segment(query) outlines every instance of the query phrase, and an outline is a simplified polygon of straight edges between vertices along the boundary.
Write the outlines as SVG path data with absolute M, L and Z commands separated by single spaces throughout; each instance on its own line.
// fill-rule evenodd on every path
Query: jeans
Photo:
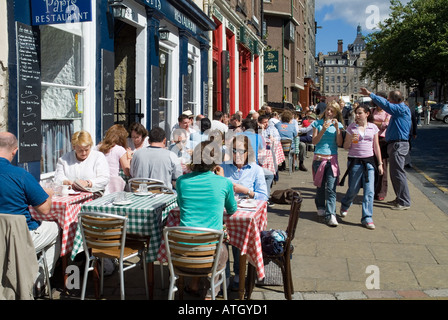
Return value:
M 346 195 L 342 198 L 341 203 L 341 209 L 345 211 L 349 209 L 352 204 L 362 185 L 364 192 L 362 206 L 362 214 L 361 223 L 367 223 L 372 222 L 373 206 L 375 186 L 375 170 L 373 166 L 369 163 L 366 164 L 367 168 L 368 182 L 366 180 L 363 164 L 359 163 L 354 165 L 350 171 L 348 177 L 348 189 Z
M 337 177 L 334 176 L 331 166 L 331 162 L 329 160 L 325 167 L 324 175 L 322 181 L 321 187 L 318 187 L 316 192 L 315 203 L 318 210 L 325 210 L 325 214 L 327 221 L 331 215 L 336 215 L 336 181 Z M 321 162 L 322 161 L 314 160 L 312 166 L 313 171 L 316 172 Z
M 270 198 L 270 194 L 271 186 L 273 182 L 274 178 L 274 174 L 269 170 L 265 168 L 262 168 L 265 176 L 265 178 L 267 189 L 267 193 L 268 199 Z

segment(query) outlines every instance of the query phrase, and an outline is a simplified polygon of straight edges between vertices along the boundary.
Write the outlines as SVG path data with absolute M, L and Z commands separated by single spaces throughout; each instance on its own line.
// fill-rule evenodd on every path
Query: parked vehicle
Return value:
M 442 103 L 438 103 L 434 105 L 431 105 L 431 120 L 436 120 L 436 115 L 441 108 L 445 105 L 447 104 Z
M 435 117 L 437 120 L 441 120 L 445 123 L 448 124 L 448 104 L 442 104 L 442 106 L 438 111 Z

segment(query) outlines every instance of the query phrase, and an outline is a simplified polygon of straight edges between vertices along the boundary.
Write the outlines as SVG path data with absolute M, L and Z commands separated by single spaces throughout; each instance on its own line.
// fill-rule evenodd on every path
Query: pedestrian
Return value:
M 407 182 L 406 172 L 404 168 L 406 156 L 409 150 L 409 141 L 408 141 L 412 123 L 411 116 L 411 112 L 409 108 L 405 103 L 401 92 L 397 90 L 390 92 L 387 100 L 370 92 L 365 88 L 361 88 L 360 93 L 370 97 L 374 103 L 380 105 L 382 109 L 391 115 L 390 121 L 386 133 L 385 138 L 388 144 L 387 149 L 390 167 L 389 173 L 396 197 L 394 200 L 387 203 L 392 205 L 391 209 L 396 210 L 405 210 L 410 208 L 411 202 L 409 190 Z
M 387 197 L 388 183 L 387 171 L 388 169 L 388 164 L 387 143 L 385 139 L 386 130 L 390 120 L 390 114 L 386 113 L 381 107 L 372 103 L 375 107 L 372 112 L 373 118 L 373 123 L 377 126 L 379 130 L 378 135 L 381 152 L 382 160 L 382 166 L 384 174 L 381 176 L 376 173 L 375 176 L 375 200 L 383 201 Z M 377 95 L 387 99 L 387 94 L 384 92 L 378 92 Z M 379 166 L 379 161 L 376 165 Z
M 336 187 L 338 183 L 339 176 L 338 153 L 338 146 L 342 146 L 342 131 L 343 127 L 341 110 L 337 101 L 331 101 L 327 106 L 320 118 L 312 123 L 313 129 L 313 135 L 312 142 L 315 146 L 314 157 L 312 165 L 312 171 L 314 184 L 317 188 L 315 200 L 318 216 L 325 216 L 325 222 L 330 226 L 337 226 L 338 224 L 336 217 Z
M 425 125 L 429 125 L 430 124 L 431 116 L 431 107 L 429 103 L 430 102 L 427 102 L 425 107 L 424 108 L 424 123 Z
M 347 170 L 340 182 L 342 186 L 345 178 L 348 174 L 349 182 L 347 192 L 341 201 L 341 208 L 340 213 L 342 217 L 346 217 L 349 209 L 362 186 L 363 190 L 362 215 L 361 221 L 362 225 L 369 229 L 376 229 L 372 219 L 375 188 L 375 169 L 376 171 L 375 155 L 379 163 L 378 170 L 379 176 L 383 175 L 382 159 L 378 135 L 379 129 L 374 123 L 367 121 L 371 115 L 370 108 L 366 105 L 360 105 L 354 111 L 356 120 L 347 127 L 344 147 L 348 151 L 348 159 Z
M 319 114 L 323 113 L 326 108 L 326 103 L 324 101 L 320 101 L 315 108 L 315 111 L 316 115 L 321 115 Z
M 417 126 L 421 126 L 422 125 L 421 122 L 421 117 L 423 112 L 423 108 L 422 107 L 421 102 L 417 102 L 417 107 L 416 105 L 415 111 L 417 119 Z

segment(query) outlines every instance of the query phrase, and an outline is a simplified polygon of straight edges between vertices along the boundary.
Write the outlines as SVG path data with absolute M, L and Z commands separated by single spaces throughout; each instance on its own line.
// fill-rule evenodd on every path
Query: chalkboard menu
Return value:
M 18 106 L 18 141 L 19 145 L 18 158 L 18 163 L 23 163 L 35 161 L 40 161 L 41 157 L 42 131 L 41 133 L 41 85 L 40 44 L 39 29 L 16 21 L 17 57 Z
M 114 54 L 113 52 L 102 49 L 102 130 L 103 136 L 110 127 L 114 125 Z

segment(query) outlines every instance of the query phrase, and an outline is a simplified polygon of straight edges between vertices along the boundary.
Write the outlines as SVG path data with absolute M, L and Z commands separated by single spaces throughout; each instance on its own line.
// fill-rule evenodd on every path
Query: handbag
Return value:
M 278 204 L 291 204 L 294 191 L 293 189 L 285 189 L 283 190 L 276 190 L 272 192 L 270 200 L 275 203 Z

